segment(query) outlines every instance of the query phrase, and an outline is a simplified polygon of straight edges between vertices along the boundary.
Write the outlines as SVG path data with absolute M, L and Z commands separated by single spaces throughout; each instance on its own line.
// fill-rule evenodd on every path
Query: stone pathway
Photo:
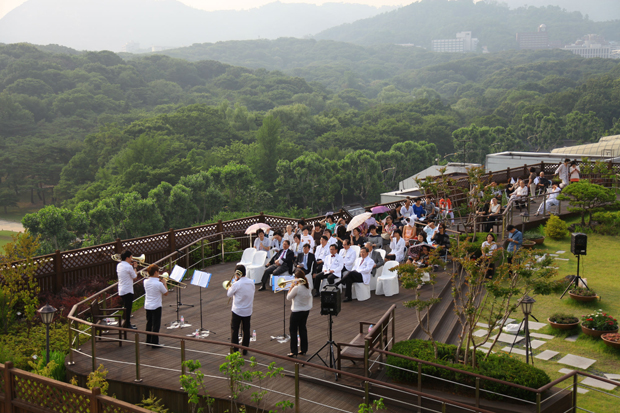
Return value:
M 3 220 L 0 219 L 0 230 L 7 231 L 20 232 L 24 232 L 24 228 L 22 224 L 18 222 Z
M 555 338 L 555 336 L 546 334 L 534 333 L 530 333 L 530 336 L 536 338 L 550 340 Z
M 615 389 L 617 386 L 592 378 L 588 377 L 583 380 L 580 384 L 587 385 L 593 387 L 600 388 L 604 390 L 610 391 Z
M 557 362 L 563 364 L 582 369 L 586 370 L 593 364 L 597 361 L 595 360 L 579 356 L 569 354 L 564 357 Z
M 576 341 L 579 336 L 580 335 L 572 335 L 574 336 L 569 336 L 565 338 L 565 341 L 574 342 Z
M 546 350 L 535 356 L 535 358 L 536 358 L 547 361 L 559 354 L 559 352 L 554 351 L 550 350 Z

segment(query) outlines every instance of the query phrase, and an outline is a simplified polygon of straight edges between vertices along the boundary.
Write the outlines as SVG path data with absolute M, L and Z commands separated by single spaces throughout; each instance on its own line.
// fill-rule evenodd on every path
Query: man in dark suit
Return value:
M 303 247 L 303 253 L 298 253 L 296 264 L 296 268 L 302 270 L 307 276 L 315 264 L 315 258 L 314 254 L 310 252 L 310 245 L 306 243 Z
M 384 262 L 384 259 L 382 258 L 380 252 L 375 249 L 373 249 L 373 244 L 369 242 L 365 244 L 365 246 L 368 250 L 368 257 L 370 257 L 373 261 L 375 263 L 371 272 L 372 277 L 376 277 L 376 272 L 379 267 L 383 266 Z
M 282 242 L 282 250 L 275 254 L 266 266 L 267 267 L 262 278 L 262 285 L 259 289 L 260 292 L 266 290 L 266 284 L 272 275 L 280 275 L 288 272 L 292 275 L 293 271 L 294 253 L 289 248 L 289 241 L 286 240 Z

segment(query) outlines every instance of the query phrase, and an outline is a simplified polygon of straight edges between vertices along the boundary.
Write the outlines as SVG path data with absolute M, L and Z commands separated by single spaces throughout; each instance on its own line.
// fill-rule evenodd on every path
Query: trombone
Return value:
M 151 264 L 146 263 L 145 260 L 145 254 L 141 254 L 143 255 L 136 257 L 132 257 L 132 260 L 136 262 L 140 265 L 144 267 L 147 267 Z M 112 256 L 111 254 L 111 259 L 118 262 L 122 262 L 120 254 L 113 254 Z
M 164 272 L 159 276 L 167 280 L 167 285 L 183 289 L 187 288 L 187 284 L 180 281 L 178 281 L 170 279 L 168 272 Z
M 308 282 L 304 279 L 295 279 L 286 281 L 284 277 L 281 277 L 277 279 L 277 286 L 282 289 L 285 288 L 287 284 L 292 284 L 292 286 L 299 285 L 304 285 Z

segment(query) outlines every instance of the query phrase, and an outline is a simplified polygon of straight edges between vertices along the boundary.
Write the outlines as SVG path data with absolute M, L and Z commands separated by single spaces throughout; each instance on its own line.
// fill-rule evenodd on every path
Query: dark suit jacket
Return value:
M 316 265 L 316 261 L 315 257 L 313 253 L 309 252 L 306 265 L 307 265 L 307 271 L 304 271 L 308 274 L 311 269 Z M 300 254 L 299 252 L 296 261 L 295 266 L 300 265 L 304 266 L 303 265 L 303 259 L 304 255 L 302 251 Z
M 376 274 L 377 269 L 384 265 L 384 261 L 382 258 L 380 253 L 375 249 L 374 248 L 371 254 L 370 253 L 370 258 L 375 262 L 376 266 L 372 271 L 371 274 L 374 277 Z
M 293 263 L 295 258 L 294 254 L 290 248 L 288 248 L 286 253 L 283 259 L 283 265 L 287 267 L 290 274 L 294 273 L 293 272 Z M 279 259 L 281 252 L 276 253 L 269 262 L 269 265 L 274 265 L 274 264 L 278 258 Z

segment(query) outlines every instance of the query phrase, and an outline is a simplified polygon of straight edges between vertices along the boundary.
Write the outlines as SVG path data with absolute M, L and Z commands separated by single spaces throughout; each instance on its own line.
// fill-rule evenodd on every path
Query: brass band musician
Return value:
M 242 345 L 248 348 L 250 341 L 250 321 L 252 313 L 255 290 L 255 285 L 253 280 L 246 278 L 246 268 L 242 265 L 237 265 L 235 269 L 235 273 L 234 277 L 235 281 L 227 290 L 227 296 L 232 298 L 233 302 L 232 305 L 231 334 L 231 344 L 239 344 L 239 337 L 238 337 L 240 325 L 242 325 L 243 333 Z M 243 350 L 243 355 L 247 355 L 247 350 Z

